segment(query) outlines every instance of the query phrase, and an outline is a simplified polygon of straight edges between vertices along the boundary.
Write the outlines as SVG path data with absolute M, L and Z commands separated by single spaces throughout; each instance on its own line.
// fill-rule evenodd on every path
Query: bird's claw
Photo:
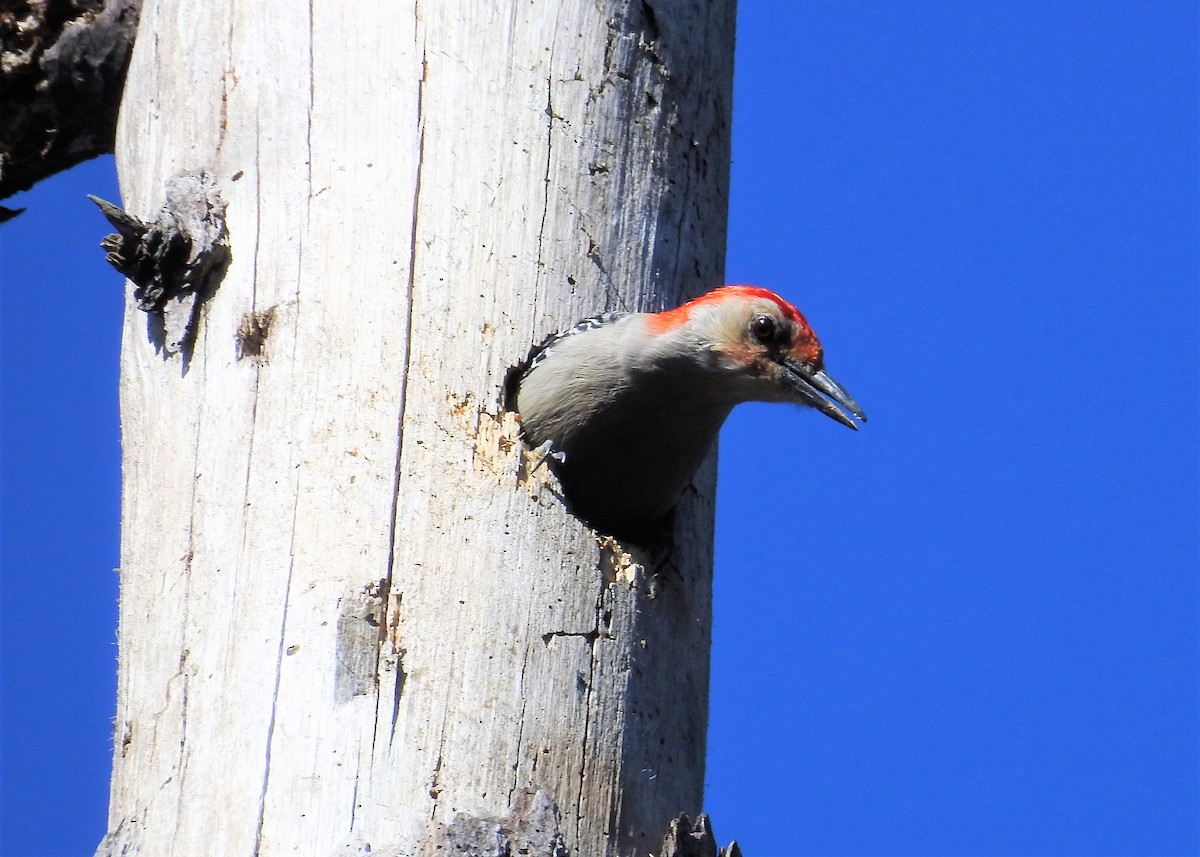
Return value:
M 531 451 L 533 454 L 538 456 L 538 460 L 531 469 L 530 473 L 536 472 L 548 459 L 552 459 L 561 464 L 566 462 L 566 453 L 563 451 L 553 451 L 553 441 L 547 440 Z

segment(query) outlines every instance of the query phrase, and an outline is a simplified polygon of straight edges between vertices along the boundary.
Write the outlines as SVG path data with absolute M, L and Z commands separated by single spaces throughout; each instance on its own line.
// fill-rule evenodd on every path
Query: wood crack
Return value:
M 413 354 L 412 347 L 413 304 L 415 293 L 419 212 L 424 161 L 425 129 L 423 114 L 424 89 L 428 74 L 428 61 L 422 44 L 421 64 L 422 72 L 417 88 L 416 125 L 418 129 L 418 149 L 412 206 L 408 273 L 405 298 L 406 302 L 403 336 L 405 352 L 400 371 L 399 385 L 400 397 L 397 418 L 396 451 L 393 473 L 392 497 L 389 523 L 386 568 L 382 593 L 384 614 L 381 623 L 384 628 L 389 626 L 389 611 L 393 584 L 399 508 L 400 484 L 403 462 L 406 405 L 408 396 L 408 385 Z M 389 738 L 389 746 L 394 738 L 397 722 L 402 679 L 398 679 L 394 695 Z M 377 705 L 373 732 L 377 735 L 379 726 Z M 379 663 L 377 654 L 376 671 L 378 676 Z
M 271 759 L 273 744 L 273 736 L 278 710 L 282 665 L 285 649 L 286 630 L 294 564 L 294 543 L 300 496 L 303 492 L 297 491 L 293 508 L 291 534 L 289 545 L 289 559 L 285 587 L 284 601 L 280 617 L 278 642 L 275 663 L 274 681 L 267 732 L 263 774 L 263 784 L 259 796 L 259 803 L 255 831 L 253 856 L 258 857 L 263 842 L 262 837 L 265 814 L 266 796 L 270 785 Z
M 599 654 L 596 650 L 596 644 L 600 637 L 599 629 L 604 610 L 603 603 L 607 586 L 602 584 L 597 593 L 595 604 L 596 625 L 590 635 L 589 669 L 585 692 L 585 714 L 581 747 L 581 755 L 578 790 L 575 805 L 575 825 L 574 842 L 582 842 L 582 826 L 585 820 L 585 814 L 583 808 L 583 799 L 587 778 L 588 749 L 592 738 L 592 725 L 593 699 L 596 667 Z
M 547 117 L 546 132 L 546 148 L 543 196 L 543 208 L 538 232 L 537 275 L 540 278 L 544 269 L 544 244 L 546 224 L 550 203 L 550 196 L 553 144 L 553 128 L 555 117 L 553 109 L 553 50 L 549 59 L 550 70 L 547 74 L 547 93 L 545 113 Z

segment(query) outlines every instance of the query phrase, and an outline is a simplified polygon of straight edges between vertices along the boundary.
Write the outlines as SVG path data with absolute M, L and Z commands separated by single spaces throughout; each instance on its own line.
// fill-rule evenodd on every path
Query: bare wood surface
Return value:
M 155 350 L 131 298 L 126 318 L 121 391 L 124 458 L 120 672 L 109 837 L 99 850 L 160 855 L 429 854 L 466 830 L 516 830 L 516 818 L 556 819 L 543 853 L 638 855 L 658 851 L 671 818 L 701 810 L 707 705 L 714 462 L 707 464 L 678 512 L 674 550 L 641 551 L 595 536 L 564 510 L 548 480 L 522 459 L 515 417 L 500 410 L 505 376 L 546 334 L 602 309 L 662 309 L 721 282 L 728 178 L 733 3 L 706 0 L 513 2 L 491 4 L 327 5 L 147 3 L 123 105 L 117 154 L 126 209 L 147 221 L 162 204 L 165 181 L 182 170 L 208 169 L 225 203 L 231 258 L 223 282 L 202 309 L 191 363 Z

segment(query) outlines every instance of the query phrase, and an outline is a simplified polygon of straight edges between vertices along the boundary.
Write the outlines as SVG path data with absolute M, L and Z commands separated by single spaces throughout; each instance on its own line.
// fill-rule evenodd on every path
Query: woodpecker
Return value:
M 601 532 L 638 541 L 659 529 L 708 453 L 733 406 L 746 401 L 791 402 L 811 407 L 852 429 L 867 417 L 857 403 L 824 369 L 823 349 L 806 320 L 793 305 L 766 288 L 725 285 L 672 310 L 655 313 L 609 313 L 586 319 L 534 349 L 509 400 L 519 415 L 528 445 L 550 451 L 546 459 L 557 476 L 573 513 Z

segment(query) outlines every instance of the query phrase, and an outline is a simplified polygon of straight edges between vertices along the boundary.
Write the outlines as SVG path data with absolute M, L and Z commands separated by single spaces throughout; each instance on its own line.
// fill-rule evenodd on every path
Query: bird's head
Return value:
M 803 315 L 792 304 L 767 289 L 741 285 L 721 287 L 675 309 L 654 315 L 650 323 L 652 333 L 686 335 L 691 344 L 705 352 L 708 360 L 734 398 L 743 401 L 793 402 L 810 406 L 850 428 L 857 429 L 855 419 L 865 422 L 867 417 L 852 397 L 824 369 L 823 348 Z

